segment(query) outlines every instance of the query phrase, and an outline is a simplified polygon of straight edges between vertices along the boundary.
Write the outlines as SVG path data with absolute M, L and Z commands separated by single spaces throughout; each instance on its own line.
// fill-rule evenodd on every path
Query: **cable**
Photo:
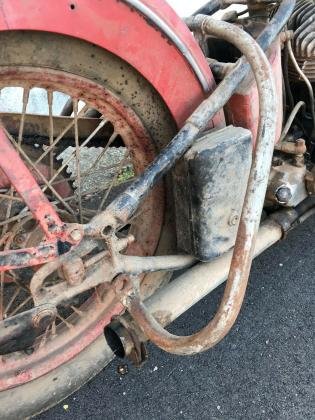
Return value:
M 292 45 L 290 39 L 289 41 L 288 39 L 286 44 L 290 58 L 296 70 L 305 83 L 307 87 L 309 93 L 310 99 L 311 112 L 313 123 L 313 130 L 315 133 L 315 104 L 314 93 L 313 88 L 309 80 L 299 66 L 297 62 L 294 54 L 292 49 Z
M 301 101 L 297 103 L 293 109 L 288 119 L 286 124 L 283 129 L 280 139 L 280 142 L 282 142 L 285 138 L 287 135 L 296 116 L 302 107 L 306 108 L 305 107 L 305 103 L 302 101 Z

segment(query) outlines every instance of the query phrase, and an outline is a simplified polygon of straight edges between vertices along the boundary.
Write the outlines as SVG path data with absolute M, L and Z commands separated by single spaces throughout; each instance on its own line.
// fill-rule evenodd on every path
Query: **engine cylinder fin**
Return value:
M 294 51 L 297 61 L 307 78 L 313 83 L 315 82 L 315 4 L 314 0 L 298 0 L 289 25 L 290 29 L 294 31 L 293 46 Z M 300 77 L 292 66 L 290 66 L 289 73 L 292 80 L 300 80 Z

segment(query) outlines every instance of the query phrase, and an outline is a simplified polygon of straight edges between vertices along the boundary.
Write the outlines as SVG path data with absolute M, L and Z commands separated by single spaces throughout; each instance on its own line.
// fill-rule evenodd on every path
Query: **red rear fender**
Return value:
M 120 57 L 130 64 L 152 84 L 164 100 L 179 127 L 208 93 L 214 89 L 215 83 L 206 61 L 198 45 L 184 23 L 164 0 L 99 0 L 95 1 L 85 0 L 47 0 L 43 1 L 33 0 L 0 0 L 0 30 L 28 30 L 47 31 L 79 38 L 99 46 L 111 52 Z M 224 116 L 221 112 L 214 120 L 214 125 L 224 125 Z

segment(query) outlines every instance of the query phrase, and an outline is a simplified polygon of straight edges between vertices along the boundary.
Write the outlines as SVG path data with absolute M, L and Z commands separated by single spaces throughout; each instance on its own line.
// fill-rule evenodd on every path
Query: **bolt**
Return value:
M 26 239 L 26 234 L 25 234 L 19 233 L 21 234 L 16 235 L 14 239 L 14 243 L 18 245 L 20 245 L 24 243 Z
M 229 223 L 230 226 L 234 226 L 238 223 L 239 219 L 239 216 L 234 210 L 230 218 L 228 223 Z
M 54 319 L 55 319 L 56 313 L 53 309 L 47 309 L 47 308 L 40 311 L 33 317 L 32 322 L 34 327 L 37 328 L 43 329 L 47 328 L 47 326 L 51 324 Z
M 114 284 L 115 289 L 118 293 L 123 291 L 128 284 L 128 282 L 127 278 L 120 276 L 115 279 L 113 284 Z
M 75 286 L 81 284 L 83 280 L 85 273 L 85 268 L 82 259 L 78 257 L 74 257 L 70 260 L 72 261 L 67 262 L 61 267 L 59 271 L 62 276 L 71 286 Z
M 80 241 L 82 238 L 82 234 L 80 230 L 79 229 L 75 229 L 71 231 L 70 234 L 71 239 L 76 242 Z
M 276 196 L 277 201 L 281 204 L 286 204 L 291 200 L 292 196 L 292 194 L 290 188 L 286 187 L 280 187 L 276 192 L 275 196 Z

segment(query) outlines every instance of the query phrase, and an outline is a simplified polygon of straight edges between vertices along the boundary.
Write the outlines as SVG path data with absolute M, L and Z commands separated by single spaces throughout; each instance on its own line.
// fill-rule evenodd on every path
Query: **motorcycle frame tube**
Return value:
M 259 137 L 256 148 L 254 161 L 250 176 L 241 219 L 229 273 L 228 281 L 222 301 L 217 313 L 207 326 L 199 332 L 191 336 L 181 337 L 170 334 L 162 327 L 144 306 L 137 294 L 130 295 L 128 309 L 131 315 L 140 326 L 147 338 L 166 351 L 181 355 L 195 354 L 210 348 L 220 341 L 229 331 L 233 325 L 239 313 L 245 294 L 252 259 L 253 247 L 258 228 L 265 195 L 273 150 L 273 145 L 276 127 L 276 121 L 273 117 L 273 131 L 271 136 L 266 136 L 264 124 L 260 124 Z M 260 44 L 265 47 L 272 42 L 272 34 L 276 36 L 288 20 L 295 6 L 295 1 L 285 0 L 281 4 L 276 14 L 269 25 L 259 38 Z M 190 23 L 212 34 L 215 23 L 208 18 L 199 17 L 190 19 Z M 239 71 L 239 67 L 248 67 L 243 57 L 241 64 L 224 79 L 226 80 L 230 74 Z M 241 43 L 237 42 L 237 47 L 244 53 L 244 46 L 248 40 L 242 39 Z M 264 61 L 267 71 L 271 72 L 269 64 L 264 56 L 260 58 Z M 248 58 L 255 69 L 257 64 L 254 59 L 255 55 Z M 226 34 L 219 30 L 218 34 L 225 40 Z M 228 37 L 228 41 L 232 42 L 240 40 Z M 271 103 L 273 108 L 276 103 L 274 96 Z M 239 33 L 240 39 L 246 35 Z M 256 83 L 260 82 L 256 74 Z M 268 102 L 265 97 L 265 107 Z M 272 80 L 272 74 L 268 77 Z
M 205 127 L 210 118 L 223 106 L 246 75 L 248 67 L 244 58 L 240 60 L 240 65 L 227 76 L 209 99 L 203 102 L 197 110 L 188 121 L 185 126 L 162 153 L 155 163 L 127 190 L 127 193 L 121 195 L 118 199 L 113 202 L 109 212 L 106 211 L 93 220 L 91 224 L 86 226 L 86 232 L 92 233 L 103 228 L 107 215 L 114 213 L 116 218 L 114 222 L 118 224 L 119 220 L 128 220 L 130 214 L 132 214 L 146 194 L 164 174 L 187 149 L 193 142 L 200 130 Z M 278 11 L 268 26 L 260 36 L 261 44 L 267 48 L 282 28 L 290 14 L 295 2 L 291 0 L 284 0 L 281 4 Z M 4 269 L 3 265 L 0 269 Z
M 276 130 L 276 94 L 272 71 L 269 61 L 259 46 L 247 33 L 233 25 L 200 15 L 192 19 L 192 25 L 201 29 L 204 33 L 222 38 L 236 46 L 246 57 L 252 68 L 258 88 L 260 104 L 260 117 L 257 142 L 252 167 L 250 173 L 236 240 L 229 272 L 228 279 L 221 303 L 215 316 L 203 329 L 193 335 L 180 337 L 172 334 L 162 328 L 155 319 L 145 307 L 135 290 L 125 302 L 129 312 L 148 338 L 162 349 L 171 353 L 181 355 L 192 355 L 208 350 L 224 338 L 233 326 L 243 303 L 253 256 L 255 241 L 258 230 L 266 192 L 273 153 Z
M 172 322 L 184 313 L 227 280 L 229 268 L 231 263 L 233 250 L 210 262 L 206 263 L 199 263 L 182 274 L 156 293 L 145 302 L 145 305 L 148 310 L 161 326 L 166 326 Z M 282 239 L 283 234 L 281 226 L 273 220 L 267 220 L 261 226 L 258 232 L 254 252 L 254 257 L 256 257 Z
M 191 146 L 201 131 L 206 128 L 208 123 L 219 110 L 223 108 L 228 101 L 237 90 L 240 83 L 247 77 L 250 72 L 250 67 L 245 57 L 242 57 L 234 68 L 228 73 L 209 98 L 203 101 L 193 113 L 179 132 L 141 176 L 136 180 L 116 199 L 111 204 L 104 212 L 94 218 L 86 227 L 86 231 L 93 235 L 97 235 L 104 226 L 104 221 L 107 220 L 113 227 L 125 224 L 134 213 L 147 193 Z M 275 40 L 290 17 L 295 7 L 295 0 L 283 0 L 274 16 L 258 38 L 257 42 L 263 50 L 267 50 Z M 195 17 L 186 19 L 191 30 L 200 30 L 199 24 Z M 195 22 L 194 26 L 191 25 Z
M 0 126 L 0 167 L 12 185 L 23 199 L 25 203 L 35 218 L 39 223 L 47 239 L 54 239 L 58 233 L 61 234 L 64 227 L 64 225 L 59 216 L 39 186 L 34 177 L 20 157 L 8 138 L 3 127 Z M 15 165 L 11 165 L 13 161 Z

